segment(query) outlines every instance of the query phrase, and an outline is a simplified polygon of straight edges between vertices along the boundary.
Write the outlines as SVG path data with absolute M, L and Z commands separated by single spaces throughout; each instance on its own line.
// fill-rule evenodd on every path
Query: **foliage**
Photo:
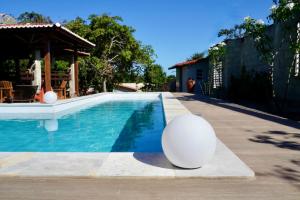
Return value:
M 225 36 L 226 39 L 232 39 L 243 38 L 245 35 L 244 25 L 242 24 L 238 25 L 236 25 L 232 28 L 228 29 L 221 29 L 218 34 L 218 38 L 219 37 Z
M 98 89 L 102 86 L 104 92 L 108 89 L 106 88 L 112 89 L 113 85 L 126 79 L 129 77 L 138 78 L 143 70 L 142 69 L 154 63 L 154 52 L 151 46 L 143 45 L 135 39 L 133 34 L 135 30 L 131 26 L 122 25 L 123 19 L 118 16 L 110 16 L 106 14 L 101 15 L 91 15 L 88 20 L 88 22 L 80 18 L 76 18 L 65 25 L 71 30 L 95 43 L 96 47 L 92 53 L 92 58 L 88 58 L 83 62 L 81 64 L 81 68 L 92 68 L 95 73 L 93 77 L 88 76 L 80 78 L 92 79 L 85 82 L 92 81 Z M 99 84 L 99 79 L 103 83 Z
M 166 79 L 167 79 L 168 86 L 167 91 L 174 92 L 176 92 L 176 76 L 174 75 L 168 75 Z
M 230 29 L 221 29 L 218 35 L 219 37 L 223 36 L 227 39 L 233 39 L 247 37 L 252 37 L 255 43 L 256 48 L 261 55 L 262 60 L 266 62 L 272 67 L 274 63 L 274 59 L 278 49 L 274 49 L 272 45 L 272 39 L 267 35 L 266 31 L 267 25 L 261 20 L 256 20 L 250 17 L 244 17 L 244 23 L 237 25 Z M 299 19 L 300 15 L 300 4 L 299 0 L 276 0 L 272 1 L 275 3 L 271 8 L 271 14 L 269 15 L 269 19 L 273 20 L 277 23 L 281 23 L 296 19 Z M 295 51 L 300 50 L 300 45 L 298 41 L 291 39 L 289 42 L 291 48 Z M 285 29 L 290 29 L 290 27 L 285 26 Z
M 70 22 L 65 21 L 63 25 L 70 29 L 70 30 L 83 37 L 88 39 L 88 37 L 91 31 L 89 26 L 85 20 L 79 17 L 77 17 L 73 20 L 69 21 Z
M 50 17 L 43 16 L 42 14 L 37 13 L 33 11 L 31 12 L 25 12 L 19 15 L 19 17 L 17 19 L 19 23 L 52 23 L 52 21 Z
M 199 53 L 198 51 L 197 53 L 195 53 L 190 57 L 185 60 L 190 61 L 198 59 L 201 59 L 205 57 L 205 53 L 203 52 Z
M 135 30 L 131 27 L 124 24 L 122 18 L 118 16 L 110 16 L 106 14 L 101 15 L 90 15 L 87 19 L 77 18 L 68 22 L 64 21 L 64 25 L 72 31 L 96 44 L 89 57 L 79 58 L 80 63 L 79 72 L 79 80 L 80 88 L 85 89 L 92 85 L 99 91 L 107 91 L 107 89 L 112 90 L 115 84 L 122 82 L 140 82 L 144 81 L 145 74 L 143 73 L 152 71 L 156 56 L 153 49 L 150 45 L 144 45 L 134 37 Z M 35 12 L 23 12 L 17 19 L 19 23 L 52 23 L 51 18 Z M 55 70 L 64 71 L 69 68 L 69 62 L 62 60 L 56 60 L 54 66 Z M 156 81 L 152 76 L 151 81 L 156 85 L 161 85 L 158 80 L 165 82 L 165 80 L 158 77 Z M 160 77 L 162 73 L 158 73 Z
M 273 66 L 275 53 L 274 49 L 272 45 L 272 39 L 268 36 L 266 31 L 267 27 L 263 21 L 261 20 L 256 20 L 252 18 L 248 17 L 247 16 L 244 20 L 244 26 L 246 35 L 252 37 L 253 40 L 256 48 L 260 54 L 261 55 L 261 59 L 267 63 L 271 66 Z
M 299 39 L 295 39 L 292 32 L 295 30 L 295 23 L 299 22 L 300 14 L 300 4 L 299 0 L 273 0 L 274 4 L 271 8 L 271 13 L 268 18 L 274 21 L 274 23 L 279 24 L 283 27 L 284 31 L 284 36 L 281 40 L 279 46 L 273 46 L 273 42 L 272 40 L 266 31 L 267 27 L 262 20 L 256 20 L 249 17 L 245 18 L 243 24 L 237 25 L 230 29 L 223 29 L 219 32 L 219 36 L 225 36 L 226 39 L 234 39 L 238 38 L 249 37 L 253 39 L 255 46 L 257 50 L 260 54 L 261 59 L 267 63 L 270 68 L 269 73 L 270 81 L 271 79 L 272 96 L 275 101 L 275 103 L 281 111 L 287 98 L 288 90 L 292 71 L 293 65 L 295 61 L 288 67 L 288 77 L 286 82 L 285 93 L 283 99 L 280 103 L 276 102 L 277 97 L 274 90 L 274 64 L 276 56 L 281 49 L 283 44 L 288 44 L 290 48 L 292 53 L 300 52 L 300 43 Z
M 172 81 L 176 80 L 176 76 L 174 75 L 168 75 L 167 77 L 167 81 L 168 83 Z
M 265 72 L 260 72 L 260 73 L 253 71 L 246 71 L 244 66 L 239 77 L 236 77 L 232 76 L 230 86 L 228 90 L 228 98 L 234 101 L 245 100 L 249 100 L 253 102 L 262 103 L 269 103 L 272 97 L 272 84 L 269 77 L 269 74 Z
M 91 57 L 81 58 L 79 60 L 80 64 L 79 71 L 79 82 L 81 89 L 81 90 L 85 90 L 92 86 L 101 91 L 101 88 L 99 87 L 102 83 L 102 79 L 101 77 L 103 65 L 100 59 L 94 56 L 89 56 Z
M 283 24 L 286 31 L 289 32 L 294 29 L 293 28 L 289 22 L 295 22 L 295 21 L 299 23 L 300 15 L 300 1 L 298 0 L 274 0 L 274 4 L 271 8 L 271 13 L 268 18 L 274 20 L 274 22 Z M 296 40 L 292 37 L 291 37 L 289 38 L 288 38 L 291 50 L 294 52 L 299 52 L 300 50 L 300 39 Z
M 292 19 L 299 19 L 300 5 L 300 4 L 299 0 L 273 0 L 274 4 L 271 8 L 271 13 L 269 16 L 269 18 L 277 22 L 284 22 L 288 21 Z
M 220 64 L 223 60 L 225 56 L 226 50 L 226 43 L 224 42 L 222 42 L 209 48 L 209 55 L 210 63 L 212 66 L 216 66 Z
M 145 84 L 146 84 L 144 89 L 147 91 L 161 91 L 165 83 L 167 83 L 167 79 L 166 74 L 161 66 L 156 64 L 154 64 L 149 66 L 145 69 L 144 76 L 144 80 Z
M 285 35 L 282 42 L 281 43 L 285 42 L 285 43 L 289 44 L 290 49 L 293 54 L 299 54 L 300 50 L 300 40 L 297 35 L 297 33 L 293 35 L 293 30 L 300 31 L 294 28 L 300 28 L 298 26 L 300 22 L 299 20 L 300 18 L 300 1 L 298 0 L 274 0 L 274 4 L 271 8 L 271 13 L 269 16 L 270 19 L 274 20 L 275 23 L 279 24 L 283 27 L 284 31 L 284 35 Z M 288 76 L 285 85 L 284 95 L 280 104 L 279 106 L 281 111 L 282 110 L 286 103 L 288 94 L 289 87 L 293 69 L 296 62 L 296 56 L 294 56 L 294 60 L 293 61 L 288 67 Z M 296 76 L 299 76 L 299 73 L 295 73 Z
M 258 51 L 260 52 L 262 60 L 266 61 L 268 64 L 273 65 L 274 52 L 273 51 L 271 38 L 266 34 L 266 30 L 267 26 L 262 20 L 256 20 L 248 16 L 244 18 L 244 22 L 243 23 L 239 25 L 235 25 L 233 28 L 229 29 L 223 29 L 219 32 L 218 37 L 225 36 L 226 39 L 235 39 L 247 37 L 251 37 L 254 41 L 255 46 Z
M 69 62 L 68 62 L 64 60 L 55 60 L 55 67 L 56 69 L 54 70 L 60 71 L 64 71 L 68 70 L 70 65 Z
M 16 19 L 13 17 L 7 14 L 1 13 L 0 14 L 0 24 L 14 24 L 16 23 Z

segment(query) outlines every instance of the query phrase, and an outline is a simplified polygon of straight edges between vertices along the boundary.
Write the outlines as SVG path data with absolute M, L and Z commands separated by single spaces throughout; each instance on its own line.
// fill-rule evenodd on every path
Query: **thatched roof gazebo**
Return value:
M 0 60 L 22 58 L 27 58 L 30 54 L 34 56 L 34 68 L 32 85 L 38 85 L 38 88 L 41 88 L 42 80 L 42 59 L 44 63 L 44 78 L 45 90 L 47 91 L 51 90 L 51 67 L 55 56 L 67 56 L 71 57 L 70 74 L 69 86 L 70 88 L 70 96 L 79 96 L 78 73 L 78 56 L 84 56 L 89 55 L 89 53 L 96 45 L 74 33 L 68 29 L 62 26 L 58 23 L 54 24 L 32 24 L 28 23 L 26 24 L 6 24 L 0 25 Z

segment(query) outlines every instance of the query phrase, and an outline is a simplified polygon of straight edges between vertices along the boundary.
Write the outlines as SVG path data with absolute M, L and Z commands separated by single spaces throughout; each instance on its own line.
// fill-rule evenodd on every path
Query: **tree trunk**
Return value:
M 107 82 L 106 78 L 104 78 L 103 83 L 103 92 L 107 92 L 106 82 Z

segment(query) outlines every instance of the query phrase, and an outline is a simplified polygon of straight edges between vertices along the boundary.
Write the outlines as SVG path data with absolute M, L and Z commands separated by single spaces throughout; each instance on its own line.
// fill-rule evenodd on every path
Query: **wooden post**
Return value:
M 46 92 L 49 91 L 51 91 L 51 56 L 50 51 L 51 47 L 50 46 L 50 41 L 48 41 L 46 45 L 46 50 L 45 48 L 46 52 L 44 58 L 45 66 L 44 70 L 45 74 L 45 88 Z
M 75 83 L 75 56 L 73 53 L 71 58 L 70 73 L 70 77 L 71 75 L 69 83 L 70 93 L 70 97 L 74 97 L 76 96 Z
M 35 66 L 34 75 L 34 79 L 32 83 L 32 85 L 37 85 L 38 87 L 38 91 L 42 90 L 41 89 L 42 80 L 41 65 L 41 55 L 40 50 L 36 50 L 35 53 Z
M 74 59 L 75 61 L 74 66 L 75 82 L 75 92 L 76 96 L 79 96 L 79 82 L 78 78 L 79 70 L 78 65 L 79 65 L 77 52 L 76 50 Z

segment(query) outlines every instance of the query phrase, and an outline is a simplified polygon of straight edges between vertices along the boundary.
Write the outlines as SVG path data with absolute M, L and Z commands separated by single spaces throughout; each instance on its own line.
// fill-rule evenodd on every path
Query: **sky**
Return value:
M 272 0 L 0 0 L 0 13 L 10 14 L 16 17 L 20 14 L 26 11 L 34 11 L 50 17 L 55 22 L 61 22 L 65 20 L 71 20 L 79 16 L 86 19 L 91 14 L 100 14 L 107 13 L 111 15 L 117 15 L 122 17 L 125 24 L 133 27 L 136 31 L 133 35 L 145 45 L 151 45 L 154 49 L 157 56 L 156 63 L 162 65 L 167 74 L 175 74 L 167 68 L 179 62 L 184 61 L 194 53 L 206 51 L 212 45 L 223 40 L 217 36 L 218 32 L 221 28 L 229 28 L 242 22 L 245 16 L 250 16 L 254 18 L 261 19 L 267 22 L 267 17 L 270 11 L 269 10 L 272 5 Z

